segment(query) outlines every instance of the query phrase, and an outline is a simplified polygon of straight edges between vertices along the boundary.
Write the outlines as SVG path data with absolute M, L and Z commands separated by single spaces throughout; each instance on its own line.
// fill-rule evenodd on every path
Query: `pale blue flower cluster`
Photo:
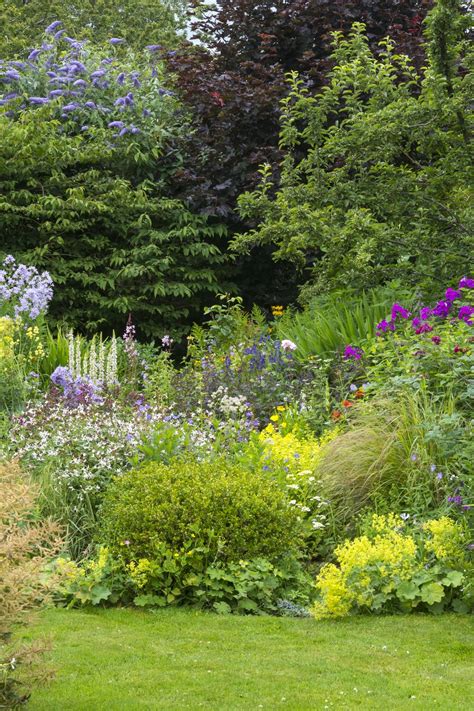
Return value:
M 4 260 L 0 268 L 0 312 L 10 316 L 20 317 L 34 320 L 46 311 L 53 295 L 53 280 L 47 271 L 40 273 L 35 267 L 22 264 L 17 264 L 13 256 L 8 255 Z

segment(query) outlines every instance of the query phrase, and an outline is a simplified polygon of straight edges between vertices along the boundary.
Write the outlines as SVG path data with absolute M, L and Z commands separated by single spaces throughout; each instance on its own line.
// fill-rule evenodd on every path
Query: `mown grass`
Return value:
M 385 710 L 434 708 L 465 711 L 474 707 L 474 618 L 460 616 L 362 617 L 336 622 L 317 622 L 311 619 L 286 619 L 266 617 L 223 617 L 186 610 L 164 610 L 156 613 L 122 609 L 83 611 L 47 610 L 29 636 L 51 635 L 54 648 L 50 660 L 57 672 L 55 680 L 48 686 L 35 691 L 29 706 L 31 710 L 68 710 L 191 709 L 229 710 L 236 709 L 381 709 Z

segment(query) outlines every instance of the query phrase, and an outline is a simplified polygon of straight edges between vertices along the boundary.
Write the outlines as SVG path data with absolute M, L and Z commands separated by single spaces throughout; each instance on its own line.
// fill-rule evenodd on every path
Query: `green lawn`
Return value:
M 461 616 L 356 618 L 339 622 L 319 622 L 309 619 L 286 619 L 267 617 L 223 617 L 191 611 L 167 609 L 156 613 L 121 609 L 95 611 L 49 610 L 43 614 L 33 636 L 50 634 L 53 642 L 52 663 L 57 671 L 56 679 L 48 686 L 34 692 L 30 710 L 68 710 L 187 709 L 357 709 L 419 709 L 468 710 L 474 708 L 474 618 Z

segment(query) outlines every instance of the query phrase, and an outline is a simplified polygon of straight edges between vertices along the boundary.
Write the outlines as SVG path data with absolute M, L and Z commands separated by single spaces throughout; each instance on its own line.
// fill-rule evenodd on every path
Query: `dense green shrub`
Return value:
M 122 475 L 113 482 L 106 494 L 101 515 L 101 528 L 99 540 L 110 548 L 113 553 L 121 553 L 131 560 L 142 558 L 153 558 L 158 547 L 164 544 L 178 552 L 185 542 L 194 536 L 204 540 L 208 538 L 211 552 L 221 560 L 232 561 L 263 556 L 271 560 L 297 548 L 299 528 L 296 514 L 288 505 L 286 496 L 276 483 L 263 473 L 256 475 L 223 459 L 209 463 L 190 460 L 176 461 L 167 466 L 157 463 L 151 463 Z

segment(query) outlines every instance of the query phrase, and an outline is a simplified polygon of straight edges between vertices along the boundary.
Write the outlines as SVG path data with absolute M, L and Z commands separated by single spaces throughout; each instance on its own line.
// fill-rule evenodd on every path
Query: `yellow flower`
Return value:
M 465 546 L 464 533 L 461 526 L 458 523 L 446 516 L 423 523 L 423 529 L 430 535 L 429 539 L 425 542 L 426 549 L 434 554 L 438 560 L 446 561 L 452 564 L 459 562 L 463 562 L 465 558 L 464 546 Z
M 323 567 L 316 581 L 316 588 L 321 592 L 321 600 L 313 610 L 313 614 L 319 619 L 326 617 L 339 617 L 347 615 L 355 606 L 370 608 L 373 603 L 374 594 L 381 593 L 389 596 L 396 588 L 396 581 L 410 580 L 424 566 L 419 556 L 415 540 L 410 535 L 406 535 L 394 529 L 394 523 L 400 523 L 394 513 L 383 516 L 374 514 L 372 518 L 372 532 L 376 534 L 372 538 L 366 535 L 358 537 L 351 541 L 347 540 L 335 550 L 337 565 L 330 564 Z

